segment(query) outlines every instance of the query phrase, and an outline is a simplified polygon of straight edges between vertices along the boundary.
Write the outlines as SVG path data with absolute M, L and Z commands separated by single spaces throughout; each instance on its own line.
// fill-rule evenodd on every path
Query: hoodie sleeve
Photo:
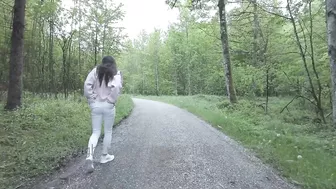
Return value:
M 112 81 L 112 82 L 109 83 L 109 87 L 111 87 L 111 91 L 108 98 L 111 103 L 115 103 L 116 102 L 122 88 L 122 80 L 121 75 L 119 70 L 117 74 L 118 75 L 115 75 Z
M 93 90 L 93 86 L 96 79 L 96 68 L 94 68 L 88 75 L 84 83 L 84 96 L 88 99 L 94 99 L 95 97 Z

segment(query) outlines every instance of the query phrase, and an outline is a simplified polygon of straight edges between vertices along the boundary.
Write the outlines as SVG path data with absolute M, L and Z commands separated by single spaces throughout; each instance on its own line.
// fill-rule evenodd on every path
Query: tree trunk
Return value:
M 66 69 L 66 55 L 67 57 L 66 50 L 66 43 L 67 43 L 66 39 L 63 39 L 64 42 L 62 43 L 64 43 L 62 47 L 62 64 L 63 62 L 62 68 L 63 72 L 62 74 L 62 78 L 63 92 L 66 99 L 67 96 L 67 90 L 66 92 L 67 87 L 66 74 L 67 70 Z
M 155 57 L 155 77 L 156 83 L 155 81 L 156 85 L 156 95 L 159 96 L 159 67 L 158 63 L 159 65 L 159 61 L 158 48 L 159 48 L 157 42 L 156 42 Z
M 159 75 L 158 70 L 158 59 L 156 59 L 155 69 L 156 81 L 156 95 L 159 96 L 159 76 L 158 73 Z
M 106 27 L 107 27 L 105 23 L 104 26 L 103 32 L 102 47 L 102 56 L 103 58 L 105 54 L 106 56 L 105 51 L 105 47 L 106 33 Z
M 253 51 L 252 60 L 252 64 L 254 67 L 258 67 L 259 48 L 258 37 L 259 37 L 258 32 L 259 28 L 258 17 L 258 12 L 257 1 L 255 0 L 251 0 L 251 2 L 253 5 L 253 48 L 252 53 Z M 254 79 L 253 80 L 253 93 L 255 97 L 257 94 L 256 83 Z
M 255 66 L 257 66 L 258 62 L 258 24 L 258 15 L 257 13 L 258 9 L 256 0 L 252 0 L 251 2 L 253 3 L 253 52 L 252 50 L 253 54 L 252 57 L 254 67 Z
M 66 64 L 67 66 L 67 83 L 66 85 L 67 89 L 66 98 L 68 98 L 69 94 L 69 93 L 71 90 L 71 84 L 73 85 L 74 80 L 72 79 L 70 79 L 71 61 L 70 63 L 71 59 L 71 55 L 72 45 L 72 40 L 71 35 L 68 42 L 68 59 Z
M 95 66 L 97 65 L 97 60 L 98 46 L 98 24 L 96 20 L 95 33 L 95 43 L 93 44 L 95 44 L 94 48 L 94 52 Z
M 187 67 L 188 87 L 188 94 L 190 97 L 191 93 L 191 75 L 190 71 L 191 72 L 190 68 L 191 62 L 191 52 L 189 44 L 189 23 L 188 25 L 189 19 L 188 21 L 187 19 L 185 28 L 186 32 L 187 47 L 187 51 L 188 55 L 187 54 L 188 59 L 187 62 L 188 60 Z
M 14 13 L 12 33 L 11 42 L 10 68 L 9 79 L 9 85 L 8 90 L 7 103 L 5 107 L 6 110 L 13 110 L 21 106 L 22 88 L 22 78 L 24 59 L 23 60 L 24 40 L 25 16 L 25 10 L 26 0 L 15 0 L 14 9 Z
M 54 35 L 53 37 L 54 31 L 54 14 L 52 14 L 50 18 L 49 25 L 50 34 L 49 39 L 49 74 L 51 74 L 51 84 L 49 86 L 49 93 L 55 92 L 55 98 L 57 95 L 57 91 L 55 82 L 55 78 L 54 61 L 53 55 L 54 39 Z M 54 1 L 55 0 L 51 0 L 52 4 Z
M 318 87 L 318 94 L 317 99 L 318 97 L 317 105 L 319 112 L 320 115 L 323 122 L 324 123 L 326 123 L 324 112 L 322 105 L 322 98 L 321 100 L 322 94 L 322 86 L 320 80 L 319 75 L 317 71 L 315 63 L 313 39 L 313 23 L 312 6 L 312 0 L 310 0 L 308 4 L 309 6 L 309 13 L 310 21 L 309 19 L 310 25 L 310 30 L 309 35 L 311 54 L 311 62 L 313 70 L 314 73 L 317 80 L 316 80 Z
M 327 22 L 328 42 L 328 51 L 330 59 L 331 74 L 332 88 L 332 95 L 333 119 L 333 124 L 335 128 L 336 126 L 336 1 L 334 0 L 326 0 L 326 6 Z
M 314 99 L 315 103 L 313 103 L 316 107 L 320 116 L 324 123 L 325 123 L 325 119 L 322 105 L 321 101 L 319 99 L 314 86 L 312 77 L 311 76 L 307 63 L 307 60 L 306 51 L 305 51 L 303 46 L 300 41 L 299 34 L 294 16 L 293 15 L 292 10 L 290 4 L 291 0 L 287 0 L 287 7 L 289 14 L 291 23 L 292 23 L 294 31 L 295 39 L 300 51 L 300 53 L 303 63 L 307 76 L 308 81 L 311 89 L 310 93 Z M 301 27 L 302 31 L 304 30 L 302 24 L 301 25 L 299 21 L 299 26 Z M 315 67 L 314 63 L 312 61 L 312 66 Z M 303 35 L 304 39 L 306 37 L 304 33 Z M 310 53 L 313 54 L 312 50 Z M 304 40 L 305 42 L 306 44 L 306 40 Z M 318 77 L 317 80 L 319 79 Z
M 266 71 L 266 98 L 265 109 L 265 113 L 268 114 L 268 110 L 269 98 L 269 69 L 267 66 Z
M 178 96 L 178 73 L 176 72 L 178 72 L 176 68 L 173 70 L 175 71 L 174 74 L 175 78 L 174 76 L 175 82 L 175 95 Z
M 142 80 L 142 84 L 141 82 L 142 86 L 142 89 L 141 94 L 144 95 L 145 78 L 144 71 L 143 62 L 144 58 L 142 56 L 142 60 L 140 64 L 141 72 Z M 138 63 L 137 58 L 136 60 L 136 66 Z
M 232 103 L 236 103 L 237 101 L 236 93 L 233 84 L 230 55 L 229 50 L 228 36 L 227 29 L 226 13 L 225 6 L 225 0 L 219 0 L 218 7 L 219 7 L 220 27 L 221 33 L 221 39 L 223 51 L 224 63 L 225 71 L 226 83 L 227 93 L 231 104 Z
M 79 17 L 78 20 L 79 18 L 78 27 L 78 61 L 79 73 L 82 73 L 82 66 L 83 62 L 81 60 L 81 38 L 82 40 L 81 31 L 81 25 L 82 17 L 81 4 L 81 0 L 78 0 Z M 80 89 L 80 93 L 83 94 L 83 91 L 84 93 L 82 86 Z M 81 81 L 79 79 L 78 82 L 79 80 L 78 86 L 81 85 Z

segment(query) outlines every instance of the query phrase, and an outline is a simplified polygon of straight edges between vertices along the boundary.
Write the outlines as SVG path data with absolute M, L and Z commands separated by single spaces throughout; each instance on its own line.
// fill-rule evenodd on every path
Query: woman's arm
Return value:
M 109 87 L 111 87 L 111 91 L 108 98 L 111 103 L 115 103 L 116 102 L 122 88 L 122 78 L 120 72 L 118 71 L 117 75 L 115 75 Z
M 94 99 L 95 97 L 95 95 L 93 93 L 93 86 L 96 79 L 96 68 L 94 68 L 88 75 L 84 83 L 84 96 L 88 99 Z
M 121 71 L 118 71 L 118 75 L 120 76 L 120 85 L 119 94 L 120 96 L 123 86 L 123 76 Z

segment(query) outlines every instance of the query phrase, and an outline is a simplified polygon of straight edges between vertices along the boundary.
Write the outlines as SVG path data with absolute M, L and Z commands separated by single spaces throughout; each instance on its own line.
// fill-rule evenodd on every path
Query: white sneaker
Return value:
M 87 173 L 92 173 L 94 171 L 93 158 L 91 155 L 90 157 L 86 158 L 85 165 Z
M 101 158 L 100 163 L 102 163 L 103 164 L 111 161 L 114 160 L 114 155 L 110 155 L 109 154 L 105 155 L 102 155 Z

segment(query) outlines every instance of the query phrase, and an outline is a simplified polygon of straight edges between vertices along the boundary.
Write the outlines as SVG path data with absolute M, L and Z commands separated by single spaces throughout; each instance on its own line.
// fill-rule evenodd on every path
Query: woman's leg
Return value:
M 111 145 L 112 135 L 112 128 L 114 123 L 115 117 L 115 111 L 114 104 L 112 108 L 111 106 L 106 109 L 105 109 L 103 118 L 104 120 L 104 131 L 103 148 L 103 152 L 102 150 L 103 155 L 109 154 L 108 153 L 108 149 L 109 149 Z
M 101 109 L 94 104 L 93 104 L 91 108 L 92 129 L 92 134 L 89 140 L 88 147 L 88 158 L 93 158 L 95 148 L 96 148 L 101 132 L 102 121 L 103 117 L 103 112 L 100 110 Z
M 114 158 L 114 156 L 108 154 L 108 151 L 111 145 L 112 135 L 112 128 L 114 123 L 115 117 L 115 110 L 114 105 L 110 104 L 107 104 L 107 106 L 104 112 L 104 117 L 103 115 L 104 123 L 104 132 L 103 147 L 102 156 L 100 162 L 102 163 L 106 163 L 113 160 Z
M 91 110 L 92 128 L 92 134 L 89 140 L 88 145 L 88 154 L 86 159 L 86 163 L 87 171 L 88 172 L 90 173 L 94 171 L 93 159 L 94 151 L 97 145 L 99 137 L 101 133 L 102 119 L 103 115 L 100 107 L 95 104 L 97 103 L 95 103 L 91 105 Z

